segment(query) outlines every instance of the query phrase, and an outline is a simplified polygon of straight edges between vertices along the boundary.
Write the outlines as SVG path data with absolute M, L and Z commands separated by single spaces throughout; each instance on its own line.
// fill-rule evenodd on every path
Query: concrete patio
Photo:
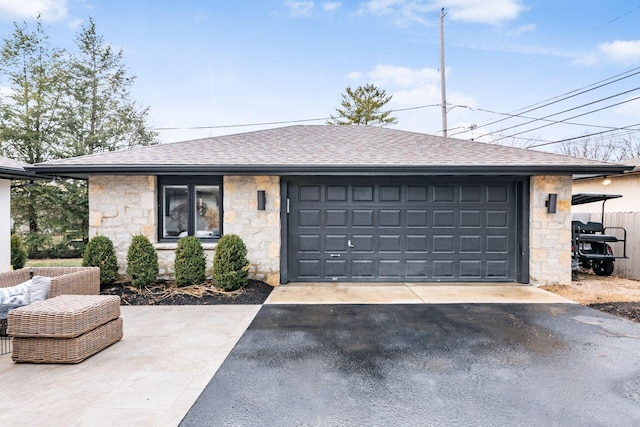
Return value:
M 127 426 L 175 426 L 179 424 L 251 323 L 262 306 L 256 305 L 213 305 L 204 306 L 123 306 L 124 339 L 77 365 L 42 365 L 13 363 L 9 354 L 0 357 L 0 426 Z M 265 304 L 398 304 L 457 303 L 574 303 L 569 300 L 530 286 L 513 284 L 486 284 L 478 285 L 344 284 L 292 284 L 275 288 Z

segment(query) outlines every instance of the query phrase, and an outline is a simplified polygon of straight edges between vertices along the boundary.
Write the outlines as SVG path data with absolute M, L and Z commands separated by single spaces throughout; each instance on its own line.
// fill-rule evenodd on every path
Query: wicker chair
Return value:
M 0 273 L 0 287 L 5 287 L 14 286 L 26 281 L 35 276 L 45 276 L 51 278 L 51 286 L 48 294 L 48 298 L 52 298 L 61 295 L 98 295 L 100 292 L 100 269 L 97 267 L 31 267 Z

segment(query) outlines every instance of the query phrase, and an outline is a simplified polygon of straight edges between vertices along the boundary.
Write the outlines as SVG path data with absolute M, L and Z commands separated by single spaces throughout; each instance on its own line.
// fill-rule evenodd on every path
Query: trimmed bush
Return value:
M 127 253 L 127 266 L 126 273 L 131 278 L 133 285 L 139 288 L 153 284 L 156 282 L 159 270 L 158 259 L 157 252 L 147 237 L 143 235 L 134 235 Z
M 186 286 L 204 283 L 205 279 L 206 261 L 203 247 L 199 239 L 194 236 L 187 236 L 179 239 L 176 247 L 174 267 L 176 286 Z
M 247 284 L 247 280 L 249 267 L 249 262 L 246 257 L 247 251 L 245 244 L 239 236 L 234 234 L 229 234 L 221 237 L 218 242 L 216 248 L 213 262 L 212 275 L 213 280 L 216 286 L 226 291 L 233 291 L 242 288 Z
M 10 240 L 11 264 L 14 270 L 20 269 L 24 267 L 28 257 L 27 249 L 26 248 L 21 237 L 19 235 L 13 234 Z
M 100 268 L 100 286 L 112 284 L 116 279 L 118 270 L 117 260 L 113 243 L 107 236 L 96 236 L 87 243 L 83 256 L 82 266 L 96 266 Z

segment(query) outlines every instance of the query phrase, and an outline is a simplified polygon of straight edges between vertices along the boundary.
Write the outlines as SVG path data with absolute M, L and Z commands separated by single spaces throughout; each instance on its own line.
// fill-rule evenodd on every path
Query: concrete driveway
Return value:
M 640 324 L 605 314 L 574 304 L 507 304 L 494 304 L 291 305 L 281 304 L 263 306 L 220 368 L 182 421 L 181 426 L 341 426 L 568 425 L 640 425 Z

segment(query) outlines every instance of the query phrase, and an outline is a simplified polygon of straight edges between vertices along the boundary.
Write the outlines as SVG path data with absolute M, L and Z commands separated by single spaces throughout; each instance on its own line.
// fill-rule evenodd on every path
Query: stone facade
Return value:
M 223 234 L 236 234 L 243 238 L 248 250 L 248 258 L 251 264 L 250 276 L 274 286 L 278 285 L 280 281 L 280 248 L 281 244 L 280 205 L 280 179 L 276 176 L 224 176 L 223 208 L 224 212 L 223 223 Z M 257 210 L 257 190 L 264 190 L 266 194 L 266 206 L 264 211 Z
M 148 237 L 158 251 L 161 277 L 170 277 L 173 271 L 176 243 L 157 243 L 157 179 L 153 176 L 91 176 L 89 180 L 90 237 L 100 234 L 107 236 L 114 242 L 121 274 L 126 272 L 126 254 L 133 235 L 142 234 Z M 246 244 L 251 265 L 250 276 L 275 286 L 280 283 L 280 258 L 281 236 L 280 211 L 280 179 L 276 176 L 225 176 L 223 182 L 223 234 L 238 234 Z M 571 281 L 570 229 L 571 225 L 571 176 L 533 176 L 530 185 L 530 283 L 534 285 L 565 284 Z M 550 193 L 558 193 L 557 213 L 548 213 L 545 204 Z M 215 243 L 204 243 L 208 269 L 212 265 Z M 257 190 L 266 191 L 266 209 L 262 211 L 257 210 Z
M 530 187 L 530 225 L 529 229 L 530 245 L 530 283 L 537 286 L 571 283 L 571 202 L 572 176 L 532 176 Z M 557 194 L 557 206 L 556 213 L 548 213 L 545 203 L 551 193 Z
M 90 176 L 89 183 L 89 207 L 90 237 L 101 234 L 110 238 L 114 243 L 119 266 L 119 274 L 124 275 L 126 270 L 126 255 L 133 235 L 140 234 L 145 235 L 154 245 L 157 250 L 161 277 L 172 277 L 176 243 L 158 243 L 157 234 L 157 179 L 153 176 L 100 176 Z M 250 277 L 276 286 L 279 281 L 280 222 L 279 218 L 280 204 L 279 177 L 230 176 L 224 178 L 223 191 L 223 231 L 227 234 L 234 233 L 239 235 L 247 246 L 249 259 L 251 263 Z M 211 267 L 215 250 L 215 243 L 203 243 L 208 269 Z M 257 190 L 266 190 L 267 208 L 263 211 L 257 211 Z

